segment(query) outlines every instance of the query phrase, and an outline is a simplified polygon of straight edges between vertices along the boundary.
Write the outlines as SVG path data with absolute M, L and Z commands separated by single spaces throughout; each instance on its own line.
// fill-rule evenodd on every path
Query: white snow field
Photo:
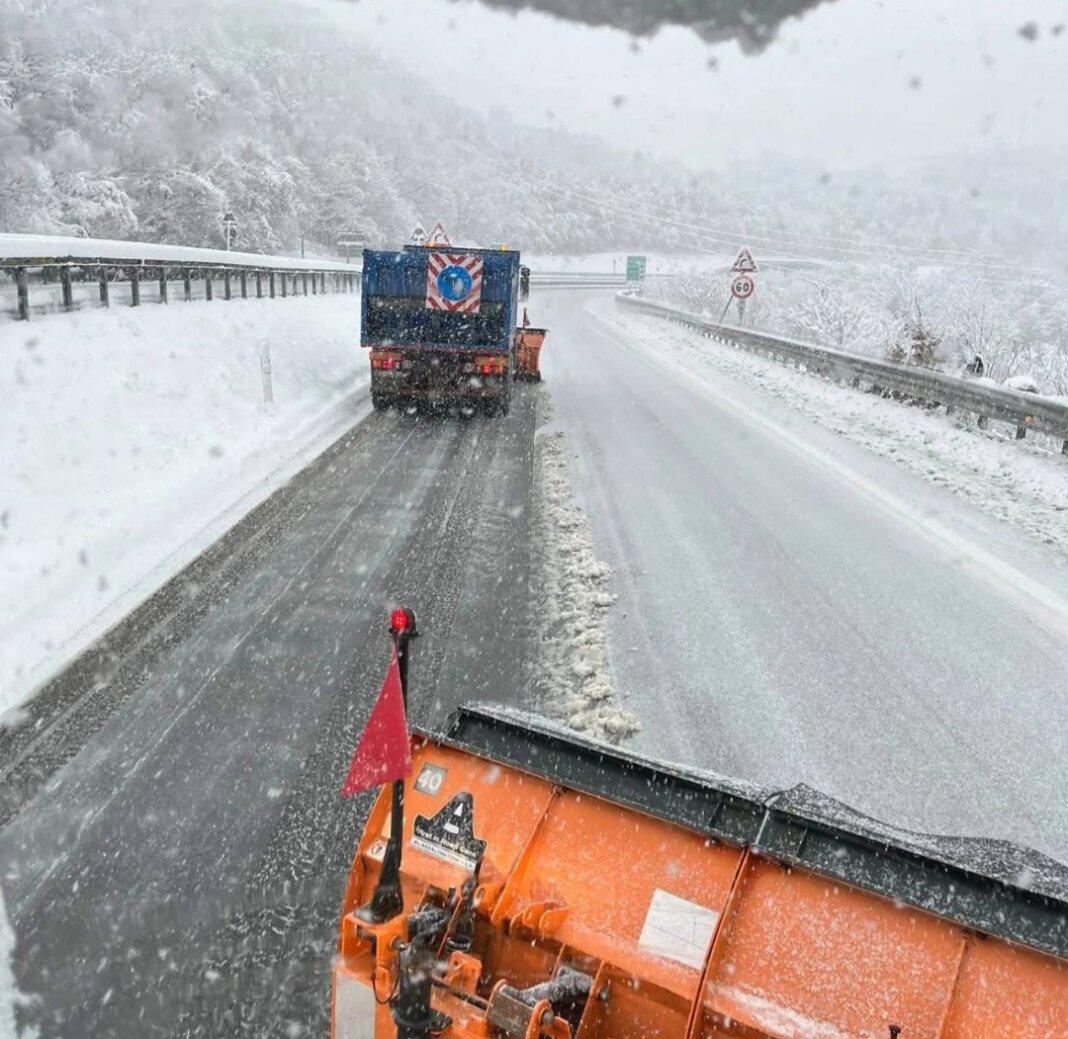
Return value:
M 0 717 L 185 564 L 367 411 L 367 361 L 359 346 L 359 296 L 331 296 L 268 301 L 238 301 L 86 311 L 29 322 L 0 321 L 0 444 L 0 693 Z M 265 407 L 260 351 L 270 348 L 274 405 Z

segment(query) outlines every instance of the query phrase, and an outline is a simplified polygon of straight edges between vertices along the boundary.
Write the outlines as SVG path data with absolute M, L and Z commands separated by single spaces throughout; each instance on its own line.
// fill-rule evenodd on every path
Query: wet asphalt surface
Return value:
M 566 432 L 575 492 L 589 516 L 595 550 L 614 571 L 615 604 L 608 621 L 610 665 L 617 688 L 643 725 L 631 749 L 779 789 L 803 782 L 891 825 L 937 834 L 1013 840 L 1068 864 L 1068 572 L 1062 547 L 1039 544 L 941 487 L 817 425 L 777 399 L 693 358 L 682 364 L 662 321 L 631 318 L 609 299 L 593 301 L 557 295 L 544 319 L 555 331 L 545 366 L 556 421 Z M 1026 590 L 1028 581 L 1062 605 L 1048 610 Z
M 388 663 L 387 611 L 401 602 L 416 609 L 422 632 L 411 662 L 411 720 L 430 725 L 468 698 L 520 703 L 531 684 L 530 536 L 536 389 L 522 389 L 507 419 L 372 414 L 252 514 L 35 697 L 29 723 L 0 737 L 0 858 L 6 902 L 17 936 L 16 972 L 20 989 L 33 997 L 22 1016 L 45 1036 L 324 1035 L 328 1027 L 330 966 L 342 889 L 369 798 L 340 799 L 339 785 Z

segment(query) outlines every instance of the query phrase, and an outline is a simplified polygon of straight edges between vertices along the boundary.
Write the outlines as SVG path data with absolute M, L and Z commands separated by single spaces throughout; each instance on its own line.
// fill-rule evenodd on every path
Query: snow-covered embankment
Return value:
M 0 321 L 0 443 L 0 716 L 174 573 L 342 431 L 366 408 L 366 360 L 358 347 L 358 296 L 142 307 L 120 311 L 87 311 L 26 323 Z M 274 403 L 265 407 L 260 354 L 269 346 Z

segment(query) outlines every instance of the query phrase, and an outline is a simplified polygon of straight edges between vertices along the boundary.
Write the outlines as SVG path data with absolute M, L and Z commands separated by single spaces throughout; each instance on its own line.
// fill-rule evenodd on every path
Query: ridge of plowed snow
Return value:
M 564 433 L 539 435 L 535 460 L 536 497 L 535 518 L 536 549 L 540 557 L 537 610 L 546 665 L 542 674 L 549 699 L 544 708 L 578 732 L 615 743 L 635 733 L 640 727 L 636 717 L 620 706 L 607 668 L 605 622 L 614 597 L 610 590 L 611 569 L 595 556 L 587 519 L 574 503 L 564 448 Z

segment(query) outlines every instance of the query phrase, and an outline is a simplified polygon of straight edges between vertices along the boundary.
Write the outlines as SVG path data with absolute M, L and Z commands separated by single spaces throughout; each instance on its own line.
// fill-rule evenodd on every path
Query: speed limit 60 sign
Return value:
M 731 286 L 731 292 L 734 298 L 740 300 L 745 300 L 752 296 L 755 289 L 755 283 L 750 275 L 746 274 L 741 274 L 733 279 Z

